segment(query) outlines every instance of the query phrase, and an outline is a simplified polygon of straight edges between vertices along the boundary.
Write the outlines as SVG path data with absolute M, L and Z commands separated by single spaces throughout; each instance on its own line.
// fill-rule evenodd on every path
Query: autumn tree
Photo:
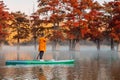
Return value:
M 101 34 L 101 32 L 99 30 L 98 24 L 102 23 L 99 21 L 101 21 L 100 18 L 101 15 L 99 11 L 97 10 L 100 10 L 101 6 L 100 7 L 99 3 L 95 2 L 92 1 L 94 0 L 62 0 L 67 3 L 65 4 L 68 5 L 65 9 L 69 11 L 68 12 L 66 18 L 67 22 L 66 20 L 64 28 L 65 27 L 67 27 L 66 32 L 67 36 L 68 36 L 67 38 L 71 40 L 69 40 L 70 42 L 70 48 L 74 50 L 75 46 L 78 40 L 79 41 L 83 39 L 91 38 L 91 39 L 95 38 L 97 40 L 98 35 L 100 38 L 101 36 L 97 34 Z M 94 32 L 94 34 L 92 30 L 96 31 Z
M 44 33 L 45 29 L 45 27 L 43 27 L 43 22 L 45 21 L 40 19 L 38 13 L 37 15 L 37 11 L 36 13 L 32 13 L 32 15 L 30 17 L 30 22 L 31 32 L 34 40 L 35 50 L 37 49 L 37 45 L 36 42 L 37 44 L 37 39 L 40 34 L 41 36 L 41 33 Z
M 26 41 L 31 40 L 30 32 L 29 21 L 26 17 L 28 16 L 26 15 L 25 14 L 20 12 L 21 11 L 19 11 L 15 13 L 11 13 L 14 17 L 14 19 L 12 23 L 10 28 L 12 28 L 11 31 L 12 36 L 13 35 L 12 37 L 13 41 L 14 39 L 17 44 L 17 60 L 19 60 L 19 55 L 20 43 L 22 43 Z
M 41 20 L 45 20 L 53 24 L 53 29 L 50 31 L 52 31 L 51 38 L 50 38 L 52 42 L 53 40 L 54 44 L 53 46 L 56 46 L 56 44 L 59 43 L 57 42 L 62 40 L 60 35 L 57 35 L 60 37 L 56 37 L 54 34 L 54 33 L 59 34 L 60 34 L 59 32 L 61 31 L 61 36 L 62 35 L 63 35 L 61 27 L 60 29 L 61 23 L 64 19 L 64 14 L 65 16 L 63 9 L 62 11 L 62 7 L 63 3 L 62 5 L 61 0 L 49 0 L 51 1 L 47 0 L 38 0 L 39 5 L 37 6 L 39 6 L 38 13 L 39 13 L 41 17 L 39 17 L 43 19 Z M 53 38 L 54 37 L 56 38 Z
M 110 24 L 112 24 L 113 28 L 111 31 L 110 35 L 113 39 L 113 40 L 117 42 L 118 43 L 117 47 L 118 45 L 118 51 L 120 47 L 120 1 L 117 1 L 117 0 L 113 2 L 114 8 L 113 6 L 113 11 L 114 15 L 112 20 Z
M 86 27 L 88 26 L 85 24 L 85 20 L 83 20 L 83 16 L 84 12 L 87 7 L 85 6 L 83 7 L 84 4 L 82 4 L 82 1 L 76 0 L 63 0 L 63 3 L 67 6 L 63 6 L 66 8 L 64 8 L 66 11 L 66 15 L 63 27 L 65 28 L 65 32 L 67 36 L 68 37 L 66 37 L 69 42 L 69 48 L 70 50 L 74 50 L 76 43 L 79 43 L 79 40 L 82 39 L 83 36 L 82 31 L 84 29 L 88 29 Z
M 14 20 L 13 20 L 10 28 L 12 29 L 11 32 L 11 34 L 14 33 L 13 38 L 12 36 L 13 42 L 14 43 L 18 43 L 16 44 L 23 43 L 26 41 L 29 41 L 30 39 L 30 31 L 29 20 L 27 19 L 27 15 L 25 15 L 25 14 L 20 12 L 19 10 L 18 12 L 12 13 L 10 13 L 14 16 Z
M 7 28 L 10 24 L 10 20 L 12 20 L 12 15 L 7 11 L 8 7 L 7 9 L 6 7 L 3 2 L 4 1 L 0 1 L 0 42 L 4 40 L 5 40 L 6 35 L 8 35 Z
M 120 51 L 120 1 L 118 0 L 117 2 L 117 0 L 114 2 L 114 6 L 115 6 L 113 11 L 114 11 L 115 16 L 114 14 L 112 21 L 112 22 L 114 26 L 114 27 L 111 34 L 110 33 L 111 36 L 114 40 L 115 41 L 118 43 L 117 48 L 118 46 L 118 51 Z
M 111 50 L 114 50 L 114 41 L 118 43 L 120 42 L 120 1 L 118 0 L 114 1 L 112 1 L 104 4 L 105 8 L 104 7 L 105 11 L 109 14 L 107 14 L 108 20 L 107 19 L 108 23 L 108 27 L 107 30 L 106 30 L 108 34 L 111 39 Z
M 104 26 L 103 21 L 103 13 L 101 12 L 102 10 L 102 6 L 97 2 L 93 2 L 93 6 L 92 4 L 89 8 L 90 8 L 90 11 L 86 14 L 84 15 L 86 16 L 84 16 L 87 21 L 88 25 L 89 32 L 87 33 L 87 37 L 91 39 L 89 40 L 95 41 L 93 42 L 97 43 L 97 48 L 99 51 L 100 47 L 100 41 L 104 39 L 103 32 L 104 27 L 103 24 Z

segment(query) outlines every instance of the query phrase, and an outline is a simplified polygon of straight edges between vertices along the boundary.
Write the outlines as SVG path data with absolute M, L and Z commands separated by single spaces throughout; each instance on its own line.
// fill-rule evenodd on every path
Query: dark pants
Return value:
M 44 52 L 45 51 L 40 51 L 39 54 L 40 59 L 42 59 Z

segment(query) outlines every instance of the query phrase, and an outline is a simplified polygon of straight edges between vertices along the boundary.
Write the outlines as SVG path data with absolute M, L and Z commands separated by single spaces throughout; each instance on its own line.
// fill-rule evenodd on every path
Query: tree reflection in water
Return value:
M 47 80 L 47 79 L 42 68 L 39 68 L 39 72 L 38 76 L 39 80 Z
M 120 61 L 116 61 L 118 62 L 114 62 L 111 66 L 111 80 L 120 80 Z

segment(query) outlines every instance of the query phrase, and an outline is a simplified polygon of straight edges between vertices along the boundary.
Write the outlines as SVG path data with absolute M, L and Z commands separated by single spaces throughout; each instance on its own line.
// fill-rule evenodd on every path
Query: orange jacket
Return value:
M 42 37 L 40 37 L 38 41 L 39 43 L 38 51 L 39 50 L 40 51 L 44 51 L 45 53 L 46 49 L 46 38 Z

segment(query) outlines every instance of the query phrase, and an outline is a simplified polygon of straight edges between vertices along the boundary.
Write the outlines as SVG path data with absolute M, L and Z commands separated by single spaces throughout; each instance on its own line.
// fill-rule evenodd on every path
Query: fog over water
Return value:
M 7 66 L 5 65 L 5 61 L 8 60 L 17 60 L 17 53 L 19 53 L 19 59 L 22 60 L 31 60 L 35 59 L 39 52 L 38 52 L 36 48 L 36 51 L 33 45 L 20 46 L 20 48 L 18 52 L 17 50 L 17 46 L 11 46 L 5 45 L 1 48 L 0 55 L 0 80 L 120 80 L 120 52 L 116 52 L 116 46 L 114 51 L 112 51 L 110 50 L 110 46 L 103 45 L 102 44 L 100 52 L 99 50 L 98 52 L 95 45 L 81 45 L 76 47 L 76 51 L 69 51 L 69 47 L 66 45 L 57 45 L 57 50 L 53 51 L 52 50 L 52 46 L 50 45 L 47 46 L 47 50 L 45 54 L 44 53 L 44 58 L 45 60 L 50 59 L 60 60 L 65 59 L 73 59 L 75 60 L 75 64 L 71 65 L 25 65 Z

